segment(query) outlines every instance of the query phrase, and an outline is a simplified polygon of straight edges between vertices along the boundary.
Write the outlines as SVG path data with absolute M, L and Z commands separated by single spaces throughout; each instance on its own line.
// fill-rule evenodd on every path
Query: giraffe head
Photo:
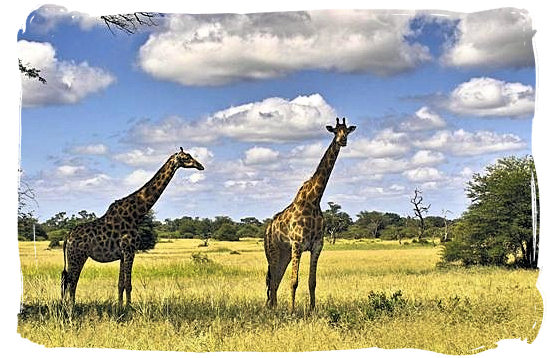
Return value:
M 349 133 L 353 132 L 356 128 L 356 126 L 351 126 L 347 127 L 346 125 L 345 118 L 342 118 L 342 122 L 341 124 L 339 118 L 336 118 L 336 127 L 328 126 L 326 126 L 327 130 L 335 135 L 335 140 L 337 144 L 343 147 L 347 145 L 347 137 Z
M 203 165 L 196 160 L 188 153 L 184 152 L 182 147 L 180 147 L 180 152 L 178 152 L 174 155 L 174 159 L 179 167 L 188 168 L 195 168 L 199 170 L 204 170 L 204 169 Z

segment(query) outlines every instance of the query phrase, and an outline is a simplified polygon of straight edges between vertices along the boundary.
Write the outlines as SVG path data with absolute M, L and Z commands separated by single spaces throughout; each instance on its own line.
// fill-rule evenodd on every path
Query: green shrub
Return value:
M 50 240 L 49 248 L 53 248 L 60 247 L 60 242 L 65 240 L 67 236 L 69 233 L 69 231 L 65 229 L 62 229 L 58 230 L 54 230 L 49 232 L 48 236 Z

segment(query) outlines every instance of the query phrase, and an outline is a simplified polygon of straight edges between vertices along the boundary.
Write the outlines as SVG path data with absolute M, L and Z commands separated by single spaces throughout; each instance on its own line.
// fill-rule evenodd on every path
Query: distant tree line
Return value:
M 213 219 L 185 216 L 174 219 L 156 220 L 152 211 L 146 216 L 144 227 L 148 227 L 147 232 L 152 232 L 160 238 L 169 239 L 212 239 L 226 241 L 237 241 L 244 238 L 263 238 L 267 224 L 271 219 L 260 220 L 254 217 L 241 218 L 238 222 L 227 216 L 217 216 Z M 326 238 L 333 244 L 337 238 L 355 239 L 366 238 L 378 238 L 386 240 L 395 240 L 418 237 L 418 219 L 411 217 L 403 217 L 395 213 L 372 211 L 361 211 L 355 220 L 347 213 L 341 210 L 341 206 L 329 201 L 329 209 L 324 212 Z M 35 224 L 37 240 L 49 239 L 58 241 L 77 225 L 97 218 L 96 214 L 83 210 L 74 215 L 68 216 L 66 212 L 60 212 L 40 224 L 36 219 L 24 220 L 26 229 L 19 232 L 21 240 L 32 240 L 32 225 Z M 442 237 L 445 224 L 445 218 L 437 216 L 429 216 L 424 218 L 426 235 L 430 237 Z
M 230 241 L 236 241 L 242 238 L 250 237 L 259 238 L 263 237 L 268 220 L 261 221 L 254 217 L 246 217 L 237 222 L 227 216 L 216 216 L 215 219 L 184 216 L 183 217 L 174 219 L 166 219 L 163 221 L 154 221 L 155 227 L 161 238 L 192 238 L 207 239 L 211 238 L 219 240 Z
M 459 218 L 451 220 L 447 218 L 448 210 L 442 210 L 442 216 L 428 215 L 430 204 L 424 204 L 421 190 L 415 189 L 409 201 L 411 216 L 402 216 L 396 213 L 364 210 L 357 214 L 355 220 L 336 203 L 330 201 L 324 213 L 326 239 L 333 244 L 340 238 L 351 239 L 374 238 L 385 240 L 411 239 L 415 242 L 424 243 L 429 238 L 431 242 L 442 244 L 442 262 L 466 265 L 506 265 L 525 268 L 536 268 L 538 264 L 539 235 L 538 188 L 533 157 L 506 157 L 487 167 L 483 173 L 474 174 L 466 186 L 466 193 L 471 202 L 470 206 Z M 254 217 L 244 217 L 237 222 L 227 216 L 217 216 L 213 219 L 185 216 L 174 219 L 156 220 L 151 210 L 141 225 L 139 233 L 141 251 L 153 248 L 158 238 L 177 239 L 203 239 L 206 247 L 209 239 L 236 241 L 243 238 L 263 238 L 269 219 L 260 220 Z M 40 224 L 28 207 L 35 200 L 34 191 L 23 183 L 19 189 L 18 226 L 20 240 L 51 239 L 51 246 L 56 246 L 77 225 L 97 218 L 95 214 L 83 210 L 69 217 L 65 212 L 58 213 Z

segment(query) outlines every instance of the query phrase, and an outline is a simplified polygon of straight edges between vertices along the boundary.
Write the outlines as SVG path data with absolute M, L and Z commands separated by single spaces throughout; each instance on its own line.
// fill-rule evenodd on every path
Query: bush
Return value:
M 207 264 L 212 262 L 213 261 L 209 258 L 208 258 L 207 254 L 200 252 L 193 252 L 191 255 L 192 262 L 195 264 Z
M 48 236 L 50 240 L 49 248 L 53 248 L 60 247 L 60 241 L 64 241 L 69 233 L 69 231 L 65 229 L 61 229 L 59 230 L 54 230 L 49 232 Z

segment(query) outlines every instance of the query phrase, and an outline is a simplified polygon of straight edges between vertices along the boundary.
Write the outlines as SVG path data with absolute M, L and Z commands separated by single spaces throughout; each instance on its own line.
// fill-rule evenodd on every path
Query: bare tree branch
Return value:
M 135 13 L 127 14 L 106 15 L 100 17 L 104 22 L 107 26 L 110 31 L 114 36 L 113 27 L 129 35 L 137 32 L 140 25 L 141 26 L 157 26 L 157 23 L 153 19 L 156 17 L 160 17 L 163 15 L 159 13 L 149 12 L 133 12 Z
M 18 192 L 18 216 L 20 217 L 24 216 L 28 214 L 32 215 L 33 210 L 31 210 L 26 213 L 24 211 L 29 205 L 32 201 L 38 207 L 38 203 L 36 200 L 36 196 L 34 191 L 26 181 L 20 179 L 19 183 Z M 20 175 L 21 173 L 21 169 L 19 169 Z
M 19 68 L 20 72 L 30 78 L 35 78 L 42 83 L 45 84 L 47 83 L 46 79 L 40 76 L 40 74 L 41 70 L 32 67 L 31 68 L 29 64 L 23 66 L 21 59 L 18 59 Z
M 421 195 L 422 191 L 415 187 L 414 193 L 414 197 L 410 199 L 411 204 L 413 204 L 413 211 L 415 215 L 420 221 L 418 240 L 422 240 L 423 234 L 424 234 L 425 226 L 423 214 L 427 214 L 428 211 L 432 204 L 426 206 L 422 206 L 423 197 Z

